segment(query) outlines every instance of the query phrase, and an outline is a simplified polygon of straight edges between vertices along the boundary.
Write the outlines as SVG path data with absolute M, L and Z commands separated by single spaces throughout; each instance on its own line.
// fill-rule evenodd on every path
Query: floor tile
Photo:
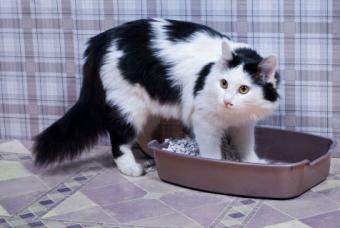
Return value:
M 33 160 L 24 160 L 26 161 L 21 161 L 21 164 L 31 173 L 35 175 L 40 175 L 45 172 L 46 172 L 47 169 L 42 167 L 39 167 L 35 165 L 34 164 Z
M 86 167 L 85 166 L 73 165 L 75 166 L 69 165 L 65 166 L 58 166 L 54 168 L 45 170 L 44 171 L 43 173 L 39 174 L 40 179 L 47 185 L 51 187 L 53 187 L 63 182 L 67 179 L 74 175 L 82 170 L 86 169 Z
M 340 187 L 340 180 L 330 180 L 328 179 L 324 181 L 318 185 L 312 188 L 311 190 L 315 192 L 319 192 L 325 190 L 334 188 L 339 187 Z
M 278 223 L 281 223 L 292 220 L 292 218 L 267 205 L 263 203 L 253 216 L 247 223 L 245 227 L 248 228 L 253 228 L 262 227 Z
M 0 206 L 0 216 L 10 216 L 9 212 L 1 205 Z
M 223 209 L 227 207 L 229 203 L 224 202 L 223 203 L 211 204 L 205 205 L 200 207 L 196 207 L 191 209 L 183 210 L 182 213 L 186 215 L 200 224 L 205 227 L 209 227 L 209 225 L 213 223 L 218 216 L 220 216 Z
M 7 180 L 23 177 L 29 176 L 32 175 L 20 162 L 12 161 L 6 161 L 2 160 L 1 162 L 0 160 L 0 185 L 1 187 L 1 182 Z
M 331 161 L 330 173 L 334 174 L 336 173 L 340 173 L 340 158 L 332 158 Z
M 332 228 L 339 227 L 340 221 L 340 210 L 336 210 L 338 211 L 335 211 L 327 213 L 320 215 L 315 216 L 303 219 L 301 221 L 310 226 L 314 228 Z
M 321 191 L 318 193 L 322 194 L 327 197 L 339 203 L 340 203 L 340 187 L 336 187 L 338 188 L 333 188 Z
M 338 227 L 340 214 L 340 159 L 332 159 L 331 168 L 331 174 L 327 180 L 296 199 L 286 200 L 266 200 L 236 197 L 203 192 L 189 189 L 164 182 L 159 179 L 157 172 L 151 171 L 141 177 L 127 177 L 119 173 L 112 160 L 109 147 L 99 147 L 75 161 L 59 165 L 53 168 L 39 168 L 34 166 L 29 152 L 30 142 L 24 143 L 17 141 L 12 141 L 7 144 L 0 143 L 0 152 L 5 149 L 0 158 L 0 216 L 10 216 L 18 212 L 21 216 L 13 217 L 9 224 L 15 227 L 41 226 L 43 224 L 49 227 L 84 227 L 88 228 L 105 227 L 158 227 L 208 227 L 213 224 L 216 228 L 228 227 L 235 228 L 240 226 L 249 228 L 266 227 Z M 7 223 L 0 219 L 0 227 Z M 38 218 L 43 215 L 43 219 Z
M 21 195 L 28 193 L 45 191 L 49 189 L 38 177 L 32 176 L 28 176 L 26 177 L 13 179 L 5 181 L 1 181 L 0 184 L 0 200 L 2 199 L 11 197 Z
M 202 225 L 182 214 L 180 214 L 175 212 L 173 213 L 167 214 L 159 216 L 142 219 L 129 222 L 129 224 L 134 225 L 149 227 L 149 226 L 154 227 L 165 227 L 170 225 L 176 227 L 200 228 L 203 226 Z
M 332 200 L 331 200 L 319 193 L 312 192 L 308 192 L 297 198 L 288 200 L 269 200 L 265 203 L 295 218 L 303 218 L 309 216 L 320 214 L 331 210 L 335 210 L 340 207 L 340 204 Z
M 47 218 L 68 213 L 85 209 L 92 208 L 97 206 L 97 204 L 92 201 L 85 196 L 85 195 L 80 192 L 76 192 L 76 193 L 72 195 L 64 201 L 58 205 L 58 206 L 47 213 L 43 218 Z
M 104 208 L 111 212 L 117 220 L 121 222 L 125 222 L 125 223 L 130 221 L 142 219 L 150 217 L 155 217 L 175 212 L 174 210 L 168 207 L 162 203 L 158 200 L 150 199 L 140 199 L 134 200 L 113 204 Z
M 0 144 L 0 152 L 10 153 L 25 154 L 31 154 L 31 153 L 20 141 L 16 140 L 10 140 L 12 141 L 5 142 Z
M 218 203 L 223 202 L 228 202 L 230 201 L 230 197 L 221 195 L 202 192 L 187 190 L 184 191 L 172 193 L 167 194 L 162 197 L 161 198 L 162 201 L 168 205 L 178 210 L 183 210 L 191 208 L 198 207 L 205 205 Z
M 121 201 L 135 199 L 143 197 L 143 196 L 147 193 L 133 184 L 128 182 L 123 182 L 118 184 L 105 186 L 106 187 L 101 187 L 89 189 L 82 189 L 81 191 L 93 201 L 102 206 L 110 205 L 110 204 L 119 202 Z
M 181 187 L 164 182 L 159 179 L 158 176 L 156 177 L 151 176 L 147 179 L 143 180 L 138 180 L 134 182 L 135 184 L 139 186 L 143 189 L 149 192 L 156 193 L 167 193 L 177 191 L 183 191 L 184 189 L 185 188 Z
M 11 214 L 13 214 L 17 212 L 21 209 L 28 206 L 29 205 L 41 196 L 44 192 L 45 191 L 36 191 L 38 192 L 34 192 L 16 196 L 12 197 L 4 198 L 0 200 L 0 205 L 1 205 Z
M 127 182 L 127 179 L 126 179 L 121 175 L 117 169 L 110 169 L 97 176 L 90 182 L 85 186 L 82 188 L 88 190 L 90 189 L 93 189 L 110 185 L 118 184 L 123 182 Z
M 111 216 L 103 209 L 99 206 L 95 206 L 93 207 L 77 210 L 73 210 L 59 215 L 53 216 L 48 217 L 48 219 L 54 219 L 67 221 L 86 222 L 95 222 L 112 224 L 116 224 L 119 222 Z
M 297 220 L 293 220 L 286 222 L 267 226 L 264 226 L 264 228 L 312 228 L 312 227 Z

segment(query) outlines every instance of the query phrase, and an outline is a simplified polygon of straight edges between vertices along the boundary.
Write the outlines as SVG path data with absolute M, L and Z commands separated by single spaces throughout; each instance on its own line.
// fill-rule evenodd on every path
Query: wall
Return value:
M 275 114 L 261 124 L 277 127 L 313 133 L 340 139 L 340 25 L 340 1 L 325 0 L 311 1 L 304 0 L 270 1 L 250 0 L 246 1 L 200 0 L 149 0 L 1 0 L 0 11 L 0 138 L 16 138 L 25 139 L 30 138 L 46 127 L 63 114 L 76 100 L 81 82 L 81 73 L 82 53 L 88 38 L 109 28 L 134 19 L 150 17 L 159 17 L 193 21 L 205 24 L 230 35 L 233 39 L 250 43 L 264 55 L 275 53 L 279 58 L 281 75 L 283 76 L 281 105 Z

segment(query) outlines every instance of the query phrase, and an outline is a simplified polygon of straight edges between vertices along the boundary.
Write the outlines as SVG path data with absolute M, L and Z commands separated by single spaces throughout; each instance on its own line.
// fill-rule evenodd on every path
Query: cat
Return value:
M 143 128 L 148 117 L 153 115 L 181 120 L 186 127 L 192 129 L 199 146 L 201 156 L 221 160 L 221 139 L 226 129 L 231 137 L 231 142 L 238 149 L 242 161 L 262 162 L 254 151 L 254 126 L 257 121 L 270 115 L 278 104 L 279 96 L 278 92 L 279 76 L 277 72 L 277 58 L 273 55 L 263 58 L 247 44 L 235 42 L 225 35 L 207 26 L 190 22 L 161 19 L 141 19 L 126 23 L 101 33 L 89 39 L 87 48 L 84 53 L 83 82 L 78 101 L 67 113 L 36 137 L 33 149 L 36 165 L 44 165 L 74 158 L 84 150 L 95 144 L 99 136 L 108 133 L 111 141 L 113 158 L 121 173 L 131 176 L 144 175 L 143 167 L 137 163 L 131 150 L 131 145 Z

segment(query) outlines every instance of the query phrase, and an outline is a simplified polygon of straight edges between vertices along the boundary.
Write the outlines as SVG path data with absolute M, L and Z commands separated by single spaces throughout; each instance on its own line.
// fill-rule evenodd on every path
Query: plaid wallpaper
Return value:
M 228 34 L 234 39 L 252 44 L 263 55 L 274 53 L 279 57 L 279 67 L 283 80 L 281 88 L 282 98 L 280 107 L 273 116 L 260 124 L 307 132 L 331 137 L 340 142 L 340 1 L 333 0 L 283 0 L 279 1 L 265 0 L 117 0 L 1 0 L 0 11 L 0 138 L 31 138 L 58 118 L 76 101 L 81 82 L 81 72 L 82 56 L 87 38 L 109 28 L 131 20 L 149 17 L 159 17 L 192 21 L 205 24 Z

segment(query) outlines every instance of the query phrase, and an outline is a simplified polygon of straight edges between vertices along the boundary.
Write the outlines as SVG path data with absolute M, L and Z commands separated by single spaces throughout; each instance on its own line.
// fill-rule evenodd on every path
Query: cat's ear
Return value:
M 228 61 L 232 60 L 233 57 L 231 48 L 229 44 L 225 41 L 222 41 L 222 59 L 224 62 L 228 62 Z
M 222 41 L 221 49 L 222 51 L 221 59 L 218 62 L 217 66 L 218 66 L 223 70 L 229 67 L 229 63 L 233 58 L 233 54 L 230 46 L 226 41 Z
M 277 67 L 277 57 L 273 55 L 272 55 L 263 59 L 258 65 L 258 67 L 260 74 L 264 76 L 266 81 L 269 82 L 275 82 L 275 75 Z

